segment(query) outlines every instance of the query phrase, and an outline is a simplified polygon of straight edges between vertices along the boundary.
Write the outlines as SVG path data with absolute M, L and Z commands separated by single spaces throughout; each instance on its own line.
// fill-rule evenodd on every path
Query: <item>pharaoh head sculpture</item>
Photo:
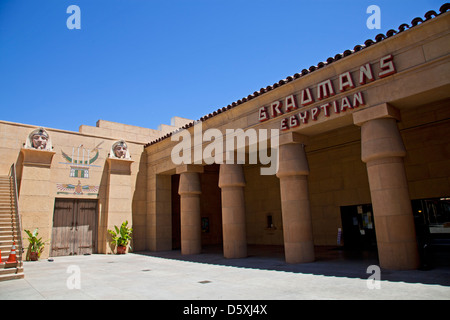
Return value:
M 128 149 L 128 147 L 125 141 L 124 140 L 120 140 L 118 141 L 117 141 L 112 145 L 110 153 L 110 157 L 114 158 L 125 159 L 130 159 L 130 155 Z
M 33 130 L 29 135 L 25 145 L 26 148 L 30 148 L 40 150 L 51 150 L 52 148 L 49 135 L 45 129 L 43 128 L 40 128 Z

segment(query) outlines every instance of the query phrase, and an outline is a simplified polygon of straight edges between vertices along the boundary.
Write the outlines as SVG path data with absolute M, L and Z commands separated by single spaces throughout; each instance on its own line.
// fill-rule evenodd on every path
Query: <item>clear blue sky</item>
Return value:
M 156 129 L 159 123 L 170 124 L 171 116 L 180 116 L 195 120 L 254 92 L 339 53 L 389 30 L 423 15 L 429 10 L 437 11 L 445 1 L 379 0 L 307 0 L 40 0 L 0 0 L 0 120 L 74 131 L 82 124 L 95 126 L 96 121 L 101 119 Z M 373 4 L 381 8 L 381 30 L 371 30 L 366 27 L 367 7 Z M 68 5 L 79 5 L 81 12 L 81 30 L 69 30 L 66 25 Z

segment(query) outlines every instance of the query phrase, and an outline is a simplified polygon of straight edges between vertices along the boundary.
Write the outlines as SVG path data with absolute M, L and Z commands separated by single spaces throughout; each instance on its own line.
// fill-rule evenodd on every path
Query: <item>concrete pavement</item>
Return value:
M 446 300 L 450 299 L 450 268 L 446 267 L 427 271 L 381 271 L 380 282 L 372 281 L 377 276 L 373 272 L 367 273 L 367 266 L 377 262 L 370 259 L 348 260 L 319 258 L 316 262 L 299 265 L 287 265 L 279 256 L 265 257 L 251 256 L 244 259 L 225 259 L 219 254 L 202 254 L 190 256 L 181 256 L 177 250 L 159 253 L 129 253 L 125 255 L 99 255 L 55 257 L 53 263 L 45 259 L 35 262 L 24 262 L 25 279 L 0 282 L 0 300 L 14 299 L 27 300 L 77 299 L 90 300 L 101 299 L 201 300 L 286 300 L 309 299 L 381 299 L 385 300 L 402 299 L 410 300 L 419 299 Z

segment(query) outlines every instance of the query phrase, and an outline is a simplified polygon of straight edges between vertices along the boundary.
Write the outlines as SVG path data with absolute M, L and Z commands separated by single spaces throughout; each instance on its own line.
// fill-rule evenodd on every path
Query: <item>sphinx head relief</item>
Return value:
M 26 144 L 26 148 L 31 148 L 39 150 L 51 150 L 52 148 L 49 135 L 45 129 L 43 128 L 39 128 L 34 130 L 29 134 Z
M 119 140 L 114 143 L 111 148 L 110 157 L 122 159 L 130 159 L 130 157 L 127 144 L 126 143 L 124 140 Z

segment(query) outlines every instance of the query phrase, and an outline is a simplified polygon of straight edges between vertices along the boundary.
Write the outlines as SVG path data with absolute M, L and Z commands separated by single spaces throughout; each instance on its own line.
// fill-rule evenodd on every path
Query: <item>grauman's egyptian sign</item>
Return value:
M 319 83 L 315 86 L 303 89 L 298 95 L 290 95 L 281 100 L 275 101 L 268 106 L 264 106 L 259 109 L 259 121 L 262 122 L 284 115 L 300 108 L 305 107 L 319 101 L 327 99 L 339 93 L 355 88 L 355 83 L 357 83 L 361 86 L 376 80 L 376 76 L 370 63 L 361 66 L 356 73 L 358 82 L 355 82 L 350 71 L 345 72 L 339 75 L 337 79 L 337 91 L 330 78 Z M 295 113 L 281 120 L 280 129 L 283 131 L 300 126 L 302 124 L 307 124 L 309 120 L 316 121 L 321 113 L 327 118 L 333 113 L 340 113 L 350 109 L 356 108 L 365 104 L 362 90 L 344 97 L 318 105 L 310 109 Z M 379 61 L 379 67 L 378 78 L 383 78 L 395 73 L 396 71 L 392 55 L 383 56 Z

